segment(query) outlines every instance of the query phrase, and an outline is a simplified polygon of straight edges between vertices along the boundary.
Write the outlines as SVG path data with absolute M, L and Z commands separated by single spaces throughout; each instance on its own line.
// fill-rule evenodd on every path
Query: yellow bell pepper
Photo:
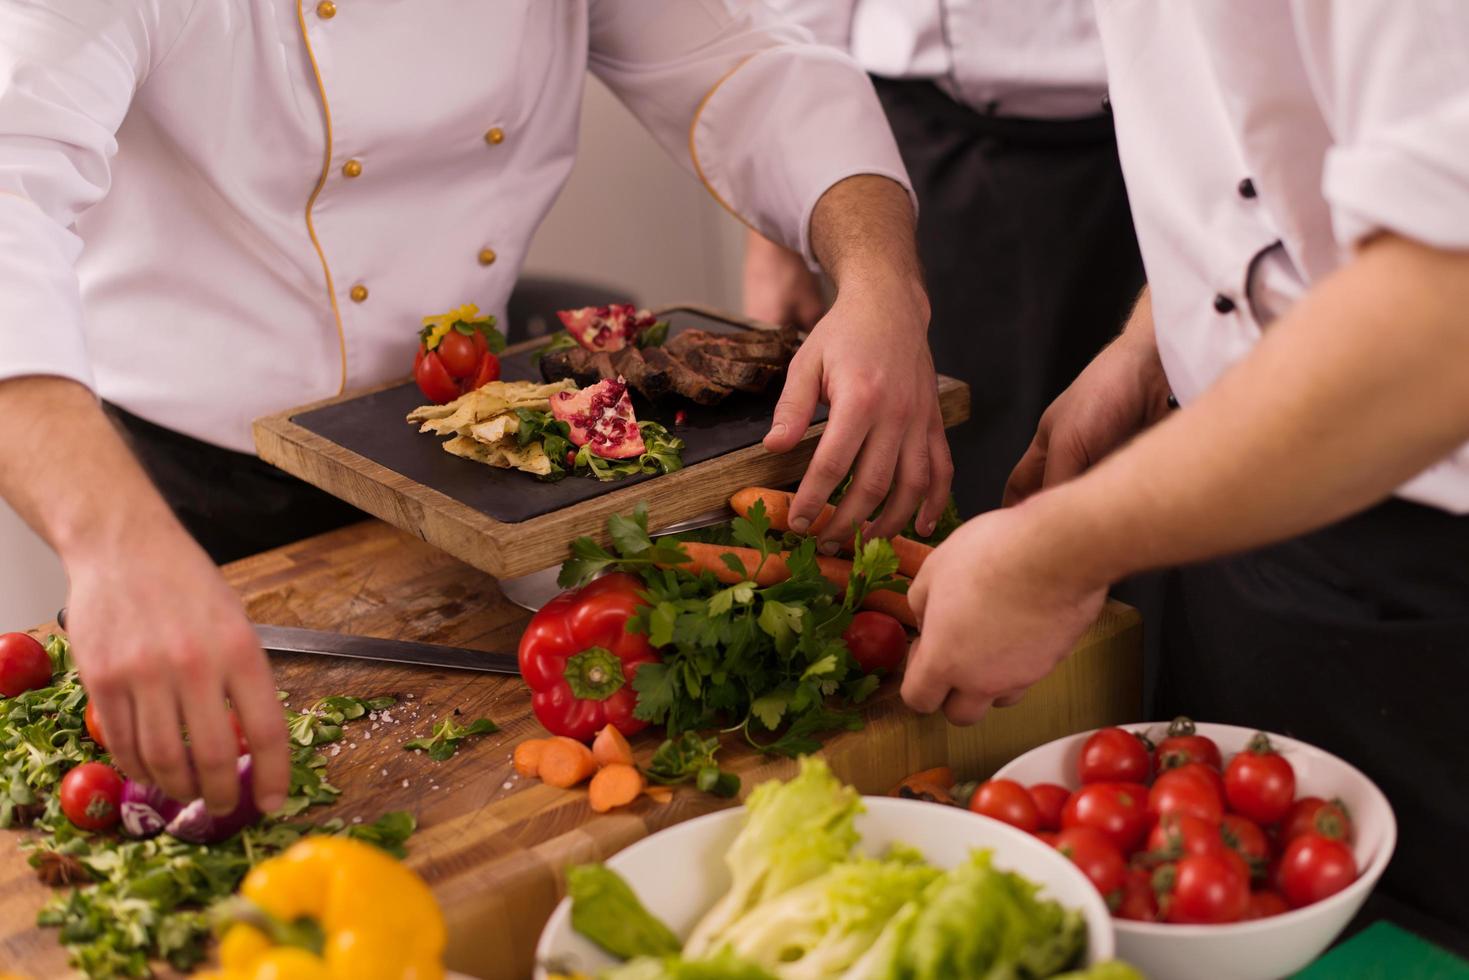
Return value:
M 442 915 L 427 885 L 409 869 L 378 848 L 346 838 L 321 836 L 305 838 L 278 856 L 261 863 L 246 876 L 239 891 L 250 911 L 228 928 L 220 943 L 220 970 L 197 976 L 200 980 L 443 980 L 442 955 L 446 937 Z M 302 942 L 287 945 L 280 940 L 294 934 Z

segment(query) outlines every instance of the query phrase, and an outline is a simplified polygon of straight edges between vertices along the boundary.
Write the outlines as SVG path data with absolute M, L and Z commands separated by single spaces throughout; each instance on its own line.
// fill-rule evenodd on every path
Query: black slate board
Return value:
M 291 417 L 294 423 L 353 452 L 462 503 L 502 523 L 516 523 L 538 517 L 656 477 L 638 476 L 604 483 L 591 478 L 571 476 L 551 484 L 521 472 L 499 469 L 449 454 L 441 448 L 442 437 L 419 433 L 404 417 L 425 400 L 412 382 Z M 778 382 L 761 395 L 735 394 L 719 405 L 704 408 L 674 397 L 656 406 L 635 395 L 635 409 L 638 419 L 659 421 L 686 441 L 683 458 L 687 467 L 760 443 L 766 433 L 781 388 Z M 713 332 L 738 332 L 745 327 L 688 310 L 673 310 L 664 317 L 670 321 L 670 336 L 695 327 Z M 502 358 L 502 380 L 541 380 L 539 371 L 531 362 L 532 351 L 524 351 Z M 674 427 L 674 413 L 681 408 L 687 413 L 684 425 Z M 815 421 L 824 421 L 827 411 L 821 406 Z

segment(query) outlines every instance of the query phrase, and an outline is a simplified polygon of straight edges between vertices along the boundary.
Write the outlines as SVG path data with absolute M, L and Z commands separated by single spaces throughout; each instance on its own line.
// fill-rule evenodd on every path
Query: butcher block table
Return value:
M 449 967 L 480 978 L 528 977 L 538 933 L 561 895 L 565 866 L 606 857 L 651 832 L 731 803 L 682 788 L 667 806 L 645 800 L 612 814 L 596 815 L 587 806 L 585 790 L 559 790 L 515 777 L 509 756 L 515 743 L 543 733 L 531 713 L 528 692 L 517 678 L 296 655 L 274 657 L 278 684 L 300 708 L 327 694 L 399 695 L 392 723 L 352 722 L 337 754 L 329 747 L 328 777 L 344 791 L 338 804 L 309 813 L 317 821 L 333 816 L 370 820 L 391 809 L 415 812 L 420 828 L 408 844 L 409 862 L 433 887 L 450 926 Z M 227 565 L 225 572 L 254 621 L 513 652 L 529 614 L 504 598 L 494 579 L 405 533 L 373 520 Z M 1141 622 L 1134 609 L 1110 602 L 1071 658 L 1017 707 L 995 711 L 973 730 L 952 729 L 940 716 L 919 717 L 903 707 L 895 684 L 885 684 L 864 707 L 866 728 L 830 738 L 824 753 L 837 773 L 866 793 L 884 793 L 913 770 L 949 763 L 962 777 L 979 778 L 1034 744 L 1086 728 L 1140 717 Z M 34 915 L 50 894 L 26 863 L 19 831 L 0 832 L 0 966 L 38 979 L 68 975 L 55 930 L 37 929 Z M 428 733 L 434 720 L 458 709 L 462 723 L 485 715 L 501 725 L 501 733 L 470 740 L 447 762 L 402 750 L 404 740 Z M 742 777 L 744 792 L 767 778 L 789 775 L 794 762 L 761 756 L 731 739 L 721 759 Z M 659 740 L 651 731 L 633 742 L 643 762 Z

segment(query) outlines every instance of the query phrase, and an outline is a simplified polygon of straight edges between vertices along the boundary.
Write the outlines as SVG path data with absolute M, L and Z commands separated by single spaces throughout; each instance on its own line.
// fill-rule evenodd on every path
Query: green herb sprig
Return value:
M 500 727 L 488 718 L 478 718 L 466 726 L 457 725 L 451 715 L 441 720 L 435 727 L 430 737 L 418 738 L 404 743 L 403 749 L 426 752 L 430 759 L 439 762 L 445 761 L 454 756 L 463 740 L 470 737 L 498 732 Z

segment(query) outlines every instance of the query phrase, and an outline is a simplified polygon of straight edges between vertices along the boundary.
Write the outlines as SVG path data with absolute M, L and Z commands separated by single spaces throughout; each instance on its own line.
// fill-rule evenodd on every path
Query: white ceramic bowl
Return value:
M 1082 912 L 1089 928 L 1088 964 L 1115 957 L 1112 921 L 1104 903 L 1089 882 L 1070 862 L 1034 837 L 999 822 L 958 809 L 915 800 L 865 796 L 866 811 L 855 820 L 864 853 L 877 855 L 896 842 L 915 846 L 936 866 L 948 869 L 962 863 L 974 849 L 993 848 L 995 867 L 1016 872 L 1041 886 L 1043 895 Z M 722 858 L 743 824 L 745 809 L 734 807 L 672 826 L 615 854 L 605 863 L 625 878 L 650 911 L 680 936 L 686 936 L 705 912 L 730 888 L 730 877 Z M 571 928 L 569 899 L 564 899 L 551 916 L 537 944 L 537 963 L 553 962 L 592 974 L 616 962 Z M 547 975 L 539 965 L 535 976 L 541 980 Z
M 1387 798 L 1366 776 L 1345 761 L 1299 741 L 1271 733 L 1271 742 L 1291 762 L 1296 778 L 1297 795 L 1342 799 L 1356 824 L 1353 848 L 1360 877 L 1344 890 L 1320 902 L 1268 919 L 1225 925 L 1197 926 L 1115 921 L 1119 956 L 1155 980 L 1272 980 L 1292 974 L 1317 958 L 1352 919 L 1386 868 L 1396 843 L 1396 820 Z M 1007 764 L 994 775 L 1028 785 L 1048 781 L 1074 789 L 1079 783 L 1077 769 L 1082 746 L 1092 732 L 1084 732 L 1042 745 Z M 1216 741 L 1226 761 L 1246 746 L 1255 731 L 1240 727 L 1199 722 L 1196 730 Z M 1121 725 L 1128 731 L 1146 731 L 1155 741 L 1163 737 L 1167 723 Z

